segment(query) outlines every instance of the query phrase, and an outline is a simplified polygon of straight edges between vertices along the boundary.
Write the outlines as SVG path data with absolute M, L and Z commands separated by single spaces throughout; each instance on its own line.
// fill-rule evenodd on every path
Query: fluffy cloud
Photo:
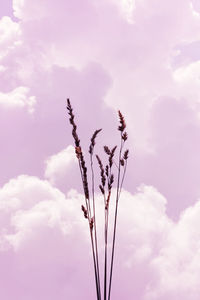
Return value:
M 15 47 L 20 44 L 20 38 L 21 34 L 20 25 L 16 22 L 12 21 L 10 17 L 6 16 L 4 16 L 0 21 L 0 58 L 4 57 L 7 54 Z
M 69 187 L 75 187 L 79 173 L 74 171 L 70 148 L 60 151 L 72 142 L 69 129 L 66 125 L 65 97 L 71 97 L 75 110 L 82 144 L 85 150 L 94 129 L 104 127 L 105 137 L 99 137 L 100 144 L 115 144 L 118 140 L 112 129 L 118 127 L 114 120 L 114 111 L 120 108 L 125 115 L 128 127 L 131 155 L 126 184 L 132 192 L 142 182 L 155 186 L 168 200 L 167 213 L 177 217 L 177 222 L 173 221 L 166 215 L 166 199 L 153 187 L 142 186 L 136 195 L 123 191 L 119 231 L 119 244 L 120 250 L 117 254 L 115 278 L 116 284 L 113 290 L 114 299 L 133 299 L 133 293 L 138 300 L 149 299 L 197 299 L 198 289 L 198 225 L 199 201 L 192 207 L 199 194 L 199 88 L 198 84 L 199 70 L 199 58 L 200 20 L 198 12 L 198 1 L 165 1 L 154 0 L 130 1 L 60 1 L 59 5 L 53 1 L 14 0 L 13 5 L 15 16 L 20 19 L 19 24 L 4 16 L 0 22 L 0 91 L 0 127 L 7 130 L 1 132 L 1 183 L 21 173 L 43 177 L 44 160 L 47 160 L 45 175 L 49 182 L 30 176 L 22 176 L 12 180 L 1 189 L 1 266 L 5 271 L 1 278 L 0 288 L 4 299 L 18 298 L 27 300 L 68 298 L 73 299 L 94 298 L 88 278 L 92 278 L 92 267 L 85 279 L 85 271 L 91 261 L 87 254 L 89 244 L 85 234 L 85 224 L 80 219 L 80 195 L 76 192 L 64 196 Z M 23 113 L 20 107 L 28 110 L 32 115 Z M 185 211 L 178 220 L 180 209 Z M 70 159 L 69 163 L 64 158 L 66 153 Z M 19 109 L 7 109 L 9 105 Z M 74 249 L 82 249 L 81 254 Z M 76 289 L 78 281 L 81 289 Z
M 194 14 L 194 10 L 189 0 L 182 3 L 178 0 L 174 3 L 169 2 L 165 4 L 158 1 L 121 1 L 118 5 L 113 1 L 99 3 L 98 0 L 94 3 L 88 0 L 81 4 L 78 0 L 72 3 L 62 0 L 58 8 L 53 1 L 44 1 L 38 5 L 37 1 L 33 2 L 27 0 L 21 1 L 15 0 L 14 5 L 15 15 L 21 19 L 20 27 L 22 32 L 23 44 L 21 51 L 17 52 L 18 62 L 16 74 L 17 78 L 31 84 L 43 68 L 47 72 L 52 71 L 51 66 L 55 64 L 64 67 L 74 66 L 79 70 L 92 61 L 98 62 L 110 76 L 114 83 L 104 96 L 104 100 L 112 107 L 120 106 L 126 114 L 131 134 L 135 139 L 135 147 L 147 152 L 152 149 L 148 141 L 151 128 L 149 121 L 152 104 L 161 96 L 173 96 L 180 97 L 180 88 L 183 95 L 183 90 L 174 78 L 174 71 L 171 64 L 184 41 L 186 45 L 199 39 L 199 30 L 200 22 L 198 17 Z M 116 8 L 119 4 L 121 11 L 128 10 L 133 20 L 132 24 L 127 22 Z M 178 10 L 174 9 L 174 5 L 179 6 Z M 104 22 L 100 19 L 103 14 Z M 113 34 L 119 31 L 119 35 Z M 13 58 L 16 59 L 16 52 Z M 123 35 L 123 39 L 118 38 Z M 30 58 L 33 64 L 30 63 Z
M 72 189 L 66 196 L 56 188 L 51 186 L 49 182 L 38 178 L 24 175 L 11 180 L 0 189 L 0 222 L 1 226 L 0 239 L 1 262 L 2 266 L 7 265 L 6 271 L 0 275 L 2 284 L 1 292 L 6 300 L 12 298 L 13 294 L 20 299 L 45 299 L 43 298 L 54 299 L 57 292 L 57 300 L 67 296 L 71 299 L 82 299 L 83 295 L 93 299 L 94 288 L 92 262 L 87 224 L 79 207 L 83 202 L 83 196 Z M 118 227 L 117 231 L 116 256 L 113 281 L 113 297 L 118 300 L 124 295 L 128 300 L 134 297 L 138 299 L 169 299 L 169 296 L 174 300 L 179 296 L 188 300 L 198 299 L 199 288 L 198 284 L 199 272 L 199 219 L 200 201 L 184 211 L 176 223 L 169 219 L 166 214 L 167 201 L 154 187 L 142 185 L 134 195 L 124 190 L 120 201 Z M 100 195 L 95 195 L 99 221 L 102 216 L 103 200 Z M 103 217 L 101 223 L 98 230 L 103 230 Z M 103 255 L 103 248 L 100 241 L 100 254 Z M 12 283 L 12 289 L 5 288 Z M 110 206 L 113 208 L 114 197 Z M 113 220 L 113 213 L 110 214 L 111 220 Z M 77 281 L 80 285 L 77 290 Z
M 10 92 L 8 93 L 0 93 L 0 106 L 7 108 L 26 108 L 29 113 L 33 113 L 36 100 L 34 96 L 29 96 L 29 88 L 20 86 L 16 88 Z
M 83 270 L 79 268 L 79 264 L 86 264 L 91 258 L 87 256 L 88 248 L 88 243 L 84 233 L 86 224 L 81 217 L 80 208 L 82 201 L 82 196 L 74 192 L 69 193 L 67 197 L 58 190 L 54 188 L 46 181 L 42 181 L 36 177 L 31 177 L 22 175 L 17 178 L 10 180 L 0 191 L 1 255 L 0 259 L 3 265 L 8 265 L 1 276 L 3 286 L 0 287 L 4 299 L 10 299 L 14 296 L 21 299 L 43 299 L 47 297 L 49 299 L 55 299 L 55 293 L 59 300 L 68 295 L 72 299 L 81 299 L 82 297 L 76 289 L 72 290 L 68 286 L 74 281 L 74 287 Z M 87 281 L 82 287 L 82 292 L 87 294 Z M 82 247 L 82 256 L 80 256 L 78 242 Z M 7 289 L 7 285 L 12 285 L 12 289 Z
M 160 251 L 159 255 L 154 258 L 151 262 L 152 267 L 155 269 L 156 277 L 154 288 L 147 293 L 146 299 L 170 299 L 168 298 L 175 300 L 181 297 L 183 299 L 198 299 L 200 290 L 199 287 L 198 280 L 200 273 L 200 266 L 199 261 L 200 257 L 199 246 L 199 220 L 200 202 L 198 201 L 194 206 L 185 210 L 182 214 L 179 221 L 168 234 Z
M 77 159 L 75 154 L 74 147 L 70 145 L 71 146 L 69 146 L 58 153 L 54 155 L 53 155 L 46 160 L 45 177 L 53 184 L 61 178 L 65 179 L 66 182 L 66 178 L 67 173 L 72 173 L 74 168 L 77 164 Z

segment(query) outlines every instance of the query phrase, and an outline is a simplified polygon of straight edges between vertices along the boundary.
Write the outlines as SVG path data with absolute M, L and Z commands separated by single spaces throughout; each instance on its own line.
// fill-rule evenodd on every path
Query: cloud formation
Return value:
M 91 287 L 93 283 L 92 260 L 87 225 L 80 208 L 84 197 L 72 189 L 66 196 L 56 188 L 51 186 L 49 182 L 38 178 L 24 175 L 11 180 L 0 189 L 0 219 L 1 229 L 0 240 L 1 262 L 3 266 L 7 264 L 6 273 L 1 273 L 1 291 L 7 300 L 14 296 L 23 299 L 54 299 L 57 292 L 57 300 L 67 297 L 71 299 L 82 299 L 83 295 L 89 298 L 94 297 Z M 113 297 L 120 300 L 123 295 L 128 299 L 136 298 L 141 299 L 176 299 L 180 296 L 184 299 L 198 299 L 199 288 L 198 284 L 199 272 L 199 246 L 198 239 L 199 233 L 198 218 L 200 206 L 199 201 L 184 211 L 176 223 L 171 220 L 166 214 L 167 201 L 154 187 L 142 185 L 133 196 L 128 191 L 123 191 L 120 203 L 116 257 L 114 276 Z M 102 215 L 101 211 L 103 207 L 101 197 L 97 195 L 98 220 Z M 12 285 L 12 289 L 7 289 L 8 285 Z M 77 290 L 77 281 L 80 286 Z M 103 229 L 101 224 L 99 230 Z M 100 252 L 104 250 L 100 247 Z M 121 285 L 116 283 L 120 281 Z
M 126 118 L 129 136 L 130 160 L 126 182 L 122 201 L 119 232 L 119 249 L 115 276 L 116 284 L 113 290 L 114 299 L 125 299 L 150 300 L 180 299 L 198 300 L 199 255 L 198 251 L 199 177 L 200 160 L 199 155 L 199 62 L 200 18 L 198 1 L 183 0 L 165 1 L 156 0 L 128 1 L 90 1 L 60 1 L 59 5 L 54 1 L 13 0 L 14 16 L 4 16 L 0 21 L 0 102 L 1 151 L 0 160 L 1 169 L 0 180 L 2 187 L 0 192 L 1 252 L 1 263 L 5 272 L 1 276 L 0 289 L 5 300 L 11 300 L 14 294 L 21 299 L 62 299 L 66 297 L 72 299 L 94 298 L 91 289 L 92 267 L 85 278 L 85 270 L 91 262 L 88 256 L 89 243 L 84 220 L 80 219 L 80 204 L 79 175 L 72 154 L 72 140 L 65 107 L 65 99 L 70 96 L 74 108 L 82 145 L 86 154 L 91 134 L 98 128 L 104 128 L 98 139 L 97 152 L 101 153 L 103 145 L 113 146 L 118 143 L 117 126 L 117 109 L 121 110 Z M 68 193 L 70 187 L 79 190 Z M 76 289 L 78 281 L 82 289 Z
M 36 101 L 35 97 L 33 96 L 29 96 L 29 88 L 21 86 L 8 93 L 0 93 L 0 106 L 7 108 L 27 108 L 27 110 L 29 113 L 33 113 L 34 112 L 34 108 Z

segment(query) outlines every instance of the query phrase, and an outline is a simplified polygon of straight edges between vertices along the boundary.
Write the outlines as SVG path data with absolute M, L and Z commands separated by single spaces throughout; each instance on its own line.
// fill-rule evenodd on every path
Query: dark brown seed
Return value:
M 120 162 L 121 166 L 124 166 L 124 159 L 121 159 Z
M 127 140 L 128 136 L 127 132 L 124 132 L 122 136 L 122 138 L 125 142 Z
M 100 184 L 99 187 L 101 191 L 101 192 L 104 196 L 105 192 L 105 190 L 104 189 Z
M 89 153 L 92 154 L 93 154 L 93 152 L 95 144 L 95 140 L 98 134 L 102 129 L 98 129 L 100 130 L 96 130 L 93 135 L 91 139 L 91 143 L 89 147 Z
M 128 156 L 129 150 L 127 149 L 124 153 L 123 157 L 125 161 L 126 160 L 128 159 Z
M 119 110 L 118 113 L 119 117 L 120 125 L 118 128 L 119 131 L 123 132 L 126 127 L 126 124 L 123 116 L 121 112 Z
M 106 154 L 110 155 L 111 153 L 110 148 L 109 150 L 108 146 L 104 146 L 104 150 Z

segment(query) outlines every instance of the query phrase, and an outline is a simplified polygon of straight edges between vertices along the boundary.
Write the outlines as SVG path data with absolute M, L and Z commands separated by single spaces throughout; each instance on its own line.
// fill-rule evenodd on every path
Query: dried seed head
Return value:
M 114 147 L 111 151 L 111 155 L 114 156 L 115 151 L 117 147 L 118 146 L 114 146 Z
M 74 139 L 75 145 L 77 147 L 81 146 L 80 145 L 80 141 L 79 139 L 76 131 L 77 127 L 74 121 L 74 116 L 72 107 L 69 99 L 67 99 L 67 107 L 68 113 L 70 117 L 69 119 L 70 123 L 71 124 L 73 128 L 72 129 L 72 135 Z
M 108 195 L 105 206 L 105 210 L 108 210 L 110 200 L 111 192 L 110 190 L 108 194 Z
M 114 175 L 112 173 L 110 179 L 110 184 L 112 185 L 114 181 Z
M 126 124 L 123 116 L 121 112 L 119 110 L 118 113 L 119 117 L 120 125 L 118 128 L 119 131 L 123 132 L 126 127 Z
M 74 116 L 72 107 L 69 99 L 67 99 L 67 108 L 70 118 L 69 120 L 72 125 L 73 129 L 72 130 L 72 135 L 74 139 L 75 143 L 75 152 L 80 162 L 80 166 L 82 170 L 83 174 L 83 186 L 86 199 L 89 199 L 89 193 L 87 177 L 87 169 L 85 165 L 85 162 L 83 154 L 81 150 L 80 141 L 79 139 L 76 131 L 77 127 L 74 121 Z
M 122 138 L 125 142 L 127 140 L 128 136 L 127 132 L 124 132 L 122 136 Z
M 101 160 L 97 154 L 96 156 L 101 172 L 101 181 L 103 188 L 105 185 L 106 180 L 105 173 L 102 162 L 101 161 Z
M 128 159 L 128 156 L 129 150 L 127 149 L 124 153 L 123 157 L 125 161 L 126 160 Z
M 121 166 L 124 166 L 124 159 L 121 159 L 120 162 Z
M 90 229 L 93 230 L 94 221 L 94 217 L 92 217 L 90 221 Z
M 81 153 L 82 153 L 81 147 L 75 147 L 75 152 L 78 159 L 82 158 L 81 157 Z
M 96 130 L 93 135 L 91 139 L 91 143 L 89 147 L 89 153 L 92 154 L 93 154 L 93 152 L 95 144 L 95 140 L 98 134 L 102 129 L 98 129 L 100 130 Z
M 104 146 L 104 150 L 106 154 L 110 155 L 111 153 L 110 148 L 109 150 L 108 146 Z
M 109 163 L 110 169 L 112 167 L 114 154 L 117 147 L 116 145 L 111 151 L 110 154 L 109 159 Z
M 107 178 L 109 175 L 109 168 L 107 164 L 106 166 L 105 171 Z
M 104 196 L 105 192 L 105 191 L 103 187 L 101 186 L 103 185 L 99 185 L 99 187 L 101 191 L 101 192 Z
M 88 213 L 87 210 L 84 206 L 83 204 L 81 207 L 81 208 L 84 214 L 84 216 L 87 220 L 88 217 Z
M 114 182 L 114 176 L 115 175 L 111 174 L 110 179 L 108 185 L 108 190 L 111 191 L 113 182 Z

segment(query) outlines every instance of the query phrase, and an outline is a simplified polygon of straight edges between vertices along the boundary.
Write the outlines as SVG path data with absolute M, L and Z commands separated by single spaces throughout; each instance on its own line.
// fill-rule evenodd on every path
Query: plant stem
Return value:
M 93 205 L 94 222 L 94 227 L 95 243 L 95 254 L 96 258 L 97 274 L 98 285 L 99 293 L 99 299 L 101 300 L 101 291 L 100 278 L 99 267 L 98 250 L 97 236 L 96 223 L 95 205 L 94 194 L 94 175 L 93 164 L 92 153 L 90 156 L 91 167 L 92 177 L 92 189 Z
M 124 180 L 127 166 L 127 160 L 126 160 L 124 168 L 124 170 L 121 183 L 120 187 L 119 196 L 120 197 L 122 187 Z
M 111 260 L 110 272 L 109 287 L 108 300 L 110 300 L 111 290 L 112 279 L 113 269 L 114 255 L 115 245 L 116 231 L 117 221 L 118 205 L 119 197 L 120 179 L 120 173 L 121 167 L 120 169 L 120 164 L 122 149 L 123 145 L 122 144 L 122 132 L 121 135 L 121 143 L 119 155 L 118 172 L 117 189 L 116 201 L 115 212 L 114 224 L 113 235 L 112 247 Z
M 109 208 L 105 209 L 105 234 L 104 232 L 105 236 L 105 249 L 104 266 L 104 300 L 106 300 L 107 294 L 107 243 L 108 227 L 108 209 Z M 104 200 L 106 206 L 106 201 L 105 196 L 104 194 Z
M 96 290 L 97 296 L 97 300 L 98 300 L 102 299 L 100 298 L 99 289 L 98 281 L 97 272 L 96 262 L 95 253 L 94 244 L 92 230 L 93 229 L 89 228 L 90 232 L 92 247 L 93 258 L 94 266 L 95 274 Z
M 97 300 L 101 300 L 100 296 L 99 295 L 99 289 L 97 273 L 96 259 L 95 257 L 94 244 L 92 230 L 90 228 L 91 212 L 90 204 L 89 199 L 88 200 L 85 196 L 86 209 L 87 207 L 88 215 L 88 222 L 90 233 L 92 247 L 93 259 L 95 275 L 96 292 L 97 294 Z M 80 162 L 80 160 L 78 160 L 82 183 L 83 183 L 83 174 Z

